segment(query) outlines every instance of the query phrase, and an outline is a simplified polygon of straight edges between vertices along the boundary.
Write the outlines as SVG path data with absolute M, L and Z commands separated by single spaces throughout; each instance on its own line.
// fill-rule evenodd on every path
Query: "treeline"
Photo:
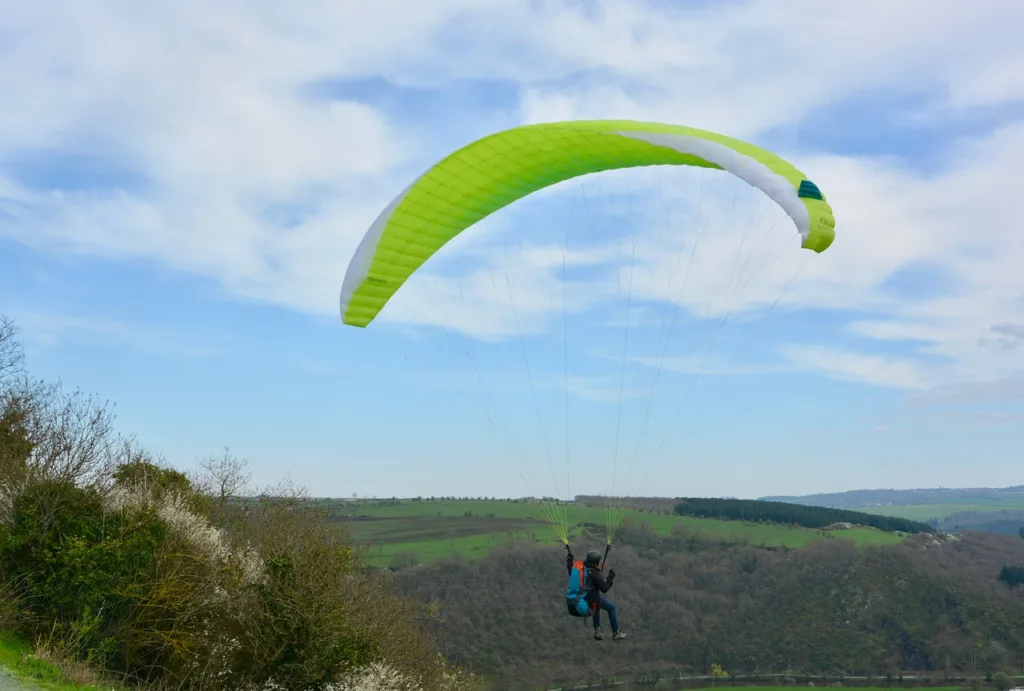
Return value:
M 592 495 L 576 495 L 575 499 L 576 503 L 585 505 L 605 507 L 610 505 L 653 513 L 666 513 L 671 514 L 678 499 L 666 497 L 611 497 Z
M 347 690 L 371 688 L 456 690 L 476 687 L 475 679 L 448 665 L 418 621 L 430 614 L 418 602 L 395 595 L 380 576 L 367 572 L 344 533 L 311 505 L 303 491 L 288 484 L 261 489 L 251 488 L 245 462 L 229 453 L 202 461 L 198 472 L 188 475 L 168 467 L 133 441 L 116 434 L 111 409 L 91 398 L 29 377 L 13 323 L 0 315 L 0 629 L 28 639 L 39 655 L 79 670 L 92 670 L 94 683 L 116 681 L 143 688 L 204 691 Z
M 765 549 L 717 544 L 683 528 L 663 537 L 643 528 L 625 528 L 609 562 L 618 574 L 609 596 L 617 605 L 620 623 L 632 638 L 619 642 L 593 640 L 584 622 L 566 615 L 562 598 L 566 581 L 563 550 L 522 545 L 492 550 L 488 558 L 475 561 L 453 559 L 393 574 L 399 590 L 420 600 L 440 603 L 440 617 L 433 624 L 451 662 L 468 664 L 494 678 L 497 689 L 536 688 L 541 685 L 592 683 L 611 679 L 638 680 L 684 674 L 710 674 L 715 663 L 731 674 L 874 675 L 877 679 L 909 672 L 956 676 L 1019 671 L 1024 647 L 1024 587 L 1010 588 L 998 578 L 1004 564 L 1024 564 L 1024 540 L 978 532 L 959 536 L 916 535 L 895 546 L 859 548 L 846 539 L 823 540 L 799 549 Z
M 682 498 L 675 506 L 676 514 L 707 518 L 718 518 L 748 521 L 764 521 L 797 525 L 808 528 L 824 528 L 830 525 L 843 522 L 872 527 L 886 531 L 898 531 L 908 533 L 934 533 L 936 529 L 928 524 L 903 518 L 876 515 L 855 511 L 770 501 L 709 498 Z

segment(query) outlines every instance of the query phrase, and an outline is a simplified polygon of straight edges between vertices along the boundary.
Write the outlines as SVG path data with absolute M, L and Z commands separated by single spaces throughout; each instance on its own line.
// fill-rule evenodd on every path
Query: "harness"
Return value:
M 586 569 L 584 562 L 580 560 L 575 560 L 572 565 L 572 570 L 579 570 L 579 581 L 578 592 L 574 595 L 567 593 L 566 603 L 570 615 L 578 617 L 591 617 L 598 607 L 598 602 L 591 603 L 585 611 L 581 612 L 581 601 L 584 601 L 587 591 L 585 583 Z

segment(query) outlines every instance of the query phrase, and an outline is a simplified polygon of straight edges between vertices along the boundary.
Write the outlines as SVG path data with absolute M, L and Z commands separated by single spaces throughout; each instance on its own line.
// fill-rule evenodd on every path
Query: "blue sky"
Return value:
M 1024 8 L 1008 2 L 814 3 L 803 0 L 715 3 L 517 1 L 311 2 L 299 14 L 280 2 L 213 7 L 206 3 L 23 3 L 0 18 L 0 309 L 16 320 L 32 371 L 116 402 L 119 428 L 182 469 L 227 447 L 250 461 L 255 481 L 269 484 L 288 474 L 316 495 L 519 495 L 577 492 L 748 497 L 865 488 L 1020 484 L 1024 420 L 1024 244 L 1014 206 L 1024 193 L 1024 50 L 1016 36 Z M 567 183 L 506 208 L 459 237 L 415 276 L 365 331 L 341 324 L 337 296 L 352 251 L 375 216 L 410 180 L 448 152 L 487 133 L 529 122 L 604 117 L 683 123 L 750 140 L 788 157 L 825 191 L 837 215 L 837 241 L 820 257 L 801 251 L 785 215 L 751 188 L 721 173 L 658 169 L 605 174 Z

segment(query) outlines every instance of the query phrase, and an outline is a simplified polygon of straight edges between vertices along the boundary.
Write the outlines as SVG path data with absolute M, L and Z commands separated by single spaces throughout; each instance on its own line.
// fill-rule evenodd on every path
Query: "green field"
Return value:
M 931 504 L 876 506 L 854 509 L 866 513 L 907 518 L 912 520 L 925 521 L 932 519 L 940 519 L 962 512 L 993 512 L 1006 510 L 1019 511 L 1024 510 L 1024 496 L 989 500 L 981 499 L 968 499 Z
M 479 500 L 406 500 L 385 502 L 321 500 L 331 511 L 336 520 L 347 528 L 356 544 L 365 547 L 368 564 L 375 566 L 386 566 L 401 560 L 407 563 L 424 563 L 456 554 L 469 558 L 486 556 L 489 550 L 515 540 L 549 544 L 559 543 L 551 526 L 547 523 L 540 503 Z M 658 533 L 667 534 L 677 526 L 688 528 L 703 536 L 730 542 L 744 541 L 755 545 L 799 547 L 827 537 L 818 530 L 777 525 L 687 517 L 628 510 L 624 522 L 647 523 Z M 900 536 L 869 528 L 856 528 L 832 533 L 837 538 L 850 539 L 861 545 L 895 544 L 901 540 Z M 585 523 L 605 525 L 605 510 L 600 507 L 570 505 L 567 512 L 572 537 L 581 531 L 575 527 Z

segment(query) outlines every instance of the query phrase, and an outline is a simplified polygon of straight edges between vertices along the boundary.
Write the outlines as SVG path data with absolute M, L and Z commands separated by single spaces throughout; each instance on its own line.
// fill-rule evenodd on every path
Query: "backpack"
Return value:
M 589 578 L 583 561 L 578 560 L 573 563 L 567 584 L 566 603 L 570 615 L 578 617 L 588 617 L 596 607 L 596 603 L 592 605 L 588 604 L 585 599 L 589 584 Z

